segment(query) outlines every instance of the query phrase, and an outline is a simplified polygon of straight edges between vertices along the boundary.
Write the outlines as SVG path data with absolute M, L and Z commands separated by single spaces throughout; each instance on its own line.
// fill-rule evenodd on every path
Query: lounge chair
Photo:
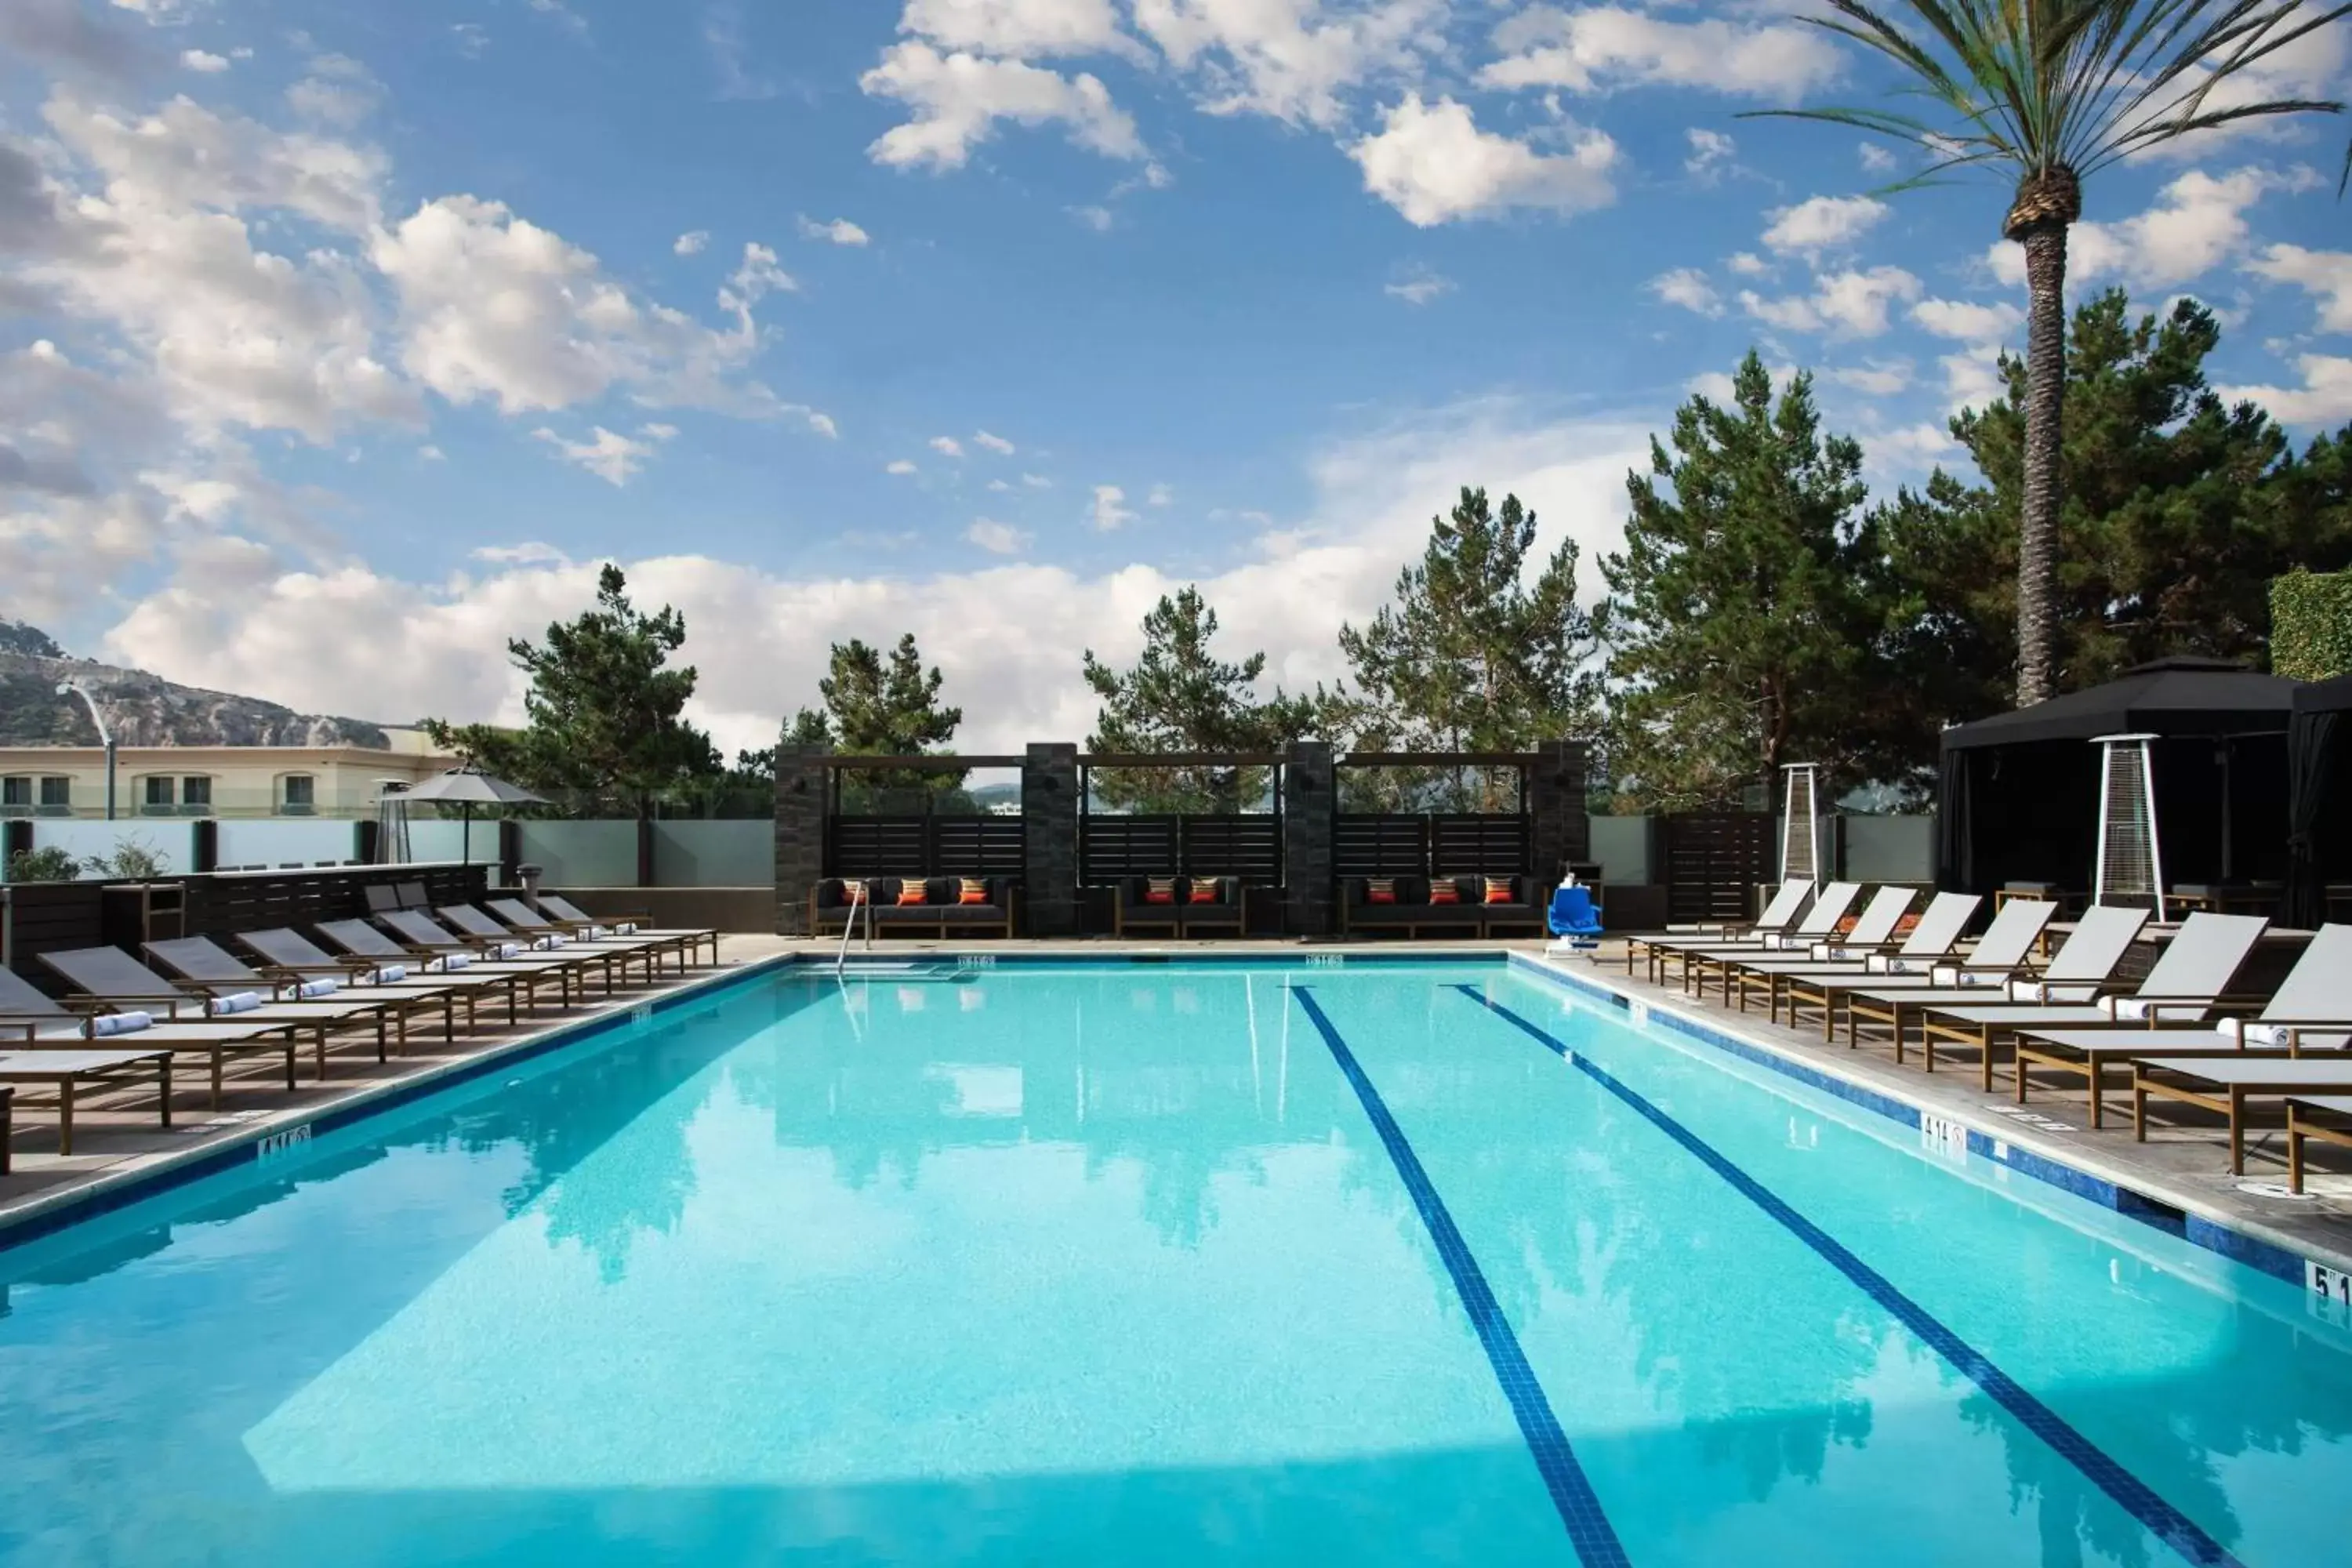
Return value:
M 418 939 L 413 941 L 362 920 L 322 921 L 315 928 L 323 938 L 348 954 L 383 966 L 418 966 L 425 973 L 449 973 L 448 965 L 461 960 L 465 966 L 454 972 L 467 977 L 500 979 L 520 989 L 525 1007 L 536 1012 L 539 984 L 551 979 L 558 984 L 562 1005 L 570 1006 L 574 966 L 565 962 L 549 963 L 545 954 L 533 954 L 528 960 L 493 961 L 481 955 L 481 944 L 465 942 L 415 911 L 390 911 L 379 918 L 415 917 Z
M 333 1007 L 341 1022 L 373 1021 L 376 1026 L 380 1061 L 385 1059 L 386 1025 L 391 1024 L 404 1055 L 409 1017 L 419 1011 L 438 1010 L 443 1017 L 445 1042 L 455 1043 L 455 1008 L 447 988 L 399 990 L 349 987 L 333 979 L 282 977 L 257 972 L 206 936 L 142 942 L 147 956 L 183 983 L 215 997 L 252 992 L 268 998 L 272 1007 Z
M 1747 991 L 1761 984 L 1769 993 L 1768 1012 L 1777 1022 L 1781 1000 L 1789 1002 L 1790 1026 L 1795 1025 L 1801 1002 L 1821 1007 L 1825 1044 L 1832 1037 L 1835 1010 L 1827 984 L 1832 981 L 1916 975 L 1925 980 L 1937 963 L 1952 961 L 1961 933 L 1982 902 L 1977 896 L 1954 892 L 1938 893 L 1902 941 L 1860 942 L 1877 905 L 1889 895 L 1908 889 L 1884 889 L 1848 936 L 1833 938 L 1802 957 L 1763 958 L 1740 966 L 1740 1004 L 1744 1012 Z M 1907 900 L 1896 906 L 1898 917 L 1908 909 Z
M 535 952 L 509 934 L 503 941 L 466 937 L 443 925 L 424 910 L 385 910 L 377 917 L 386 931 L 415 952 L 429 957 L 467 956 L 478 967 L 491 963 L 510 971 L 538 972 L 559 979 L 564 1006 L 572 1005 L 574 982 L 583 978 L 591 966 L 604 967 L 608 995 L 610 992 L 610 963 L 598 955 L 566 955 L 551 951 Z M 323 925 L 319 929 L 333 940 L 341 940 Z
M 1992 1090 L 1995 1050 L 2022 1030 L 2096 1029 L 2116 1026 L 2153 1027 L 2196 1023 L 2231 999 L 2229 985 L 2269 923 L 2263 917 L 2218 915 L 2200 912 L 2189 915 L 2174 934 L 2137 990 L 2127 995 L 2104 994 L 2078 1003 L 2029 1002 L 2002 1005 L 1951 1005 L 1929 1006 L 1922 1029 L 1927 1067 L 1932 1071 L 1937 1040 L 1979 1050 L 1983 1090 Z M 2098 1125 L 2098 1101 L 2093 1096 L 2094 1126 Z
M 1761 952 L 1777 951 L 1793 955 L 1808 953 L 1815 944 L 1833 937 L 1862 889 L 1856 882 L 1831 883 L 1821 890 L 1802 920 L 1786 932 L 1767 936 L 1759 942 L 1738 942 L 1730 944 L 1668 949 L 1658 954 L 1661 972 L 1667 958 L 1682 959 L 1684 989 L 1704 997 L 1708 969 L 1721 971 L 1727 981 L 1725 1001 L 1729 1002 L 1727 981 L 1731 967 L 1742 959 L 1758 957 Z
M 1833 1039 L 1841 1005 L 1863 992 L 1965 987 L 1989 991 L 2019 975 L 2057 907 L 2030 900 L 2014 900 L 2001 909 L 1980 939 L 1964 953 L 1958 952 L 1958 931 L 1976 915 L 1983 900 L 1976 895 L 1940 893 L 1921 918 L 1909 939 L 1892 952 L 1866 955 L 1859 964 L 1838 963 L 1787 974 L 1783 986 L 1791 1027 L 1804 1007 L 1821 1009 L 1824 1044 Z M 1847 1017 L 1849 1047 L 1856 1044 L 1855 1020 Z
M 469 918 L 458 922 L 460 929 L 475 933 L 482 926 L 492 931 L 503 929 L 531 941 L 551 937 L 558 939 L 558 946 L 583 946 L 621 953 L 636 952 L 646 958 L 648 984 L 657 977 L 662 958 L 676 957 L 680 973 L 686 973 L 686 955 L 674 938 L 620 931 L 609 926 L 573 927 L 570 922 L 554 921 L 516 899 L 492 899 L 478 909 L 471 905 L 448 906 L 441 911 L 445 919 L 455 921 L 455 910 L 466 910 Z
M 643 966 L 646 984 L 656 982 L 660 943 L 604 941 L 574 941 L 550 931 L 519 931 L 469 904 L 440 906 L 434 910 L 435 919 L 460 934 L 485 942 L 502 944 L 521 943 L 528 952 L 564 955 L 584 963 L 593 961 L 601 965 L 607 994 L 614 991 L 616 972 L 620 983 L 627 983 L 629 962 L 634 959 Z
M 30 1049 L 0 1049 L 0 1175 L 9 1172 L 10 1110 L 15 1085 L 51 1085 L 58 1094 L 60 1156 L 71 1156 L 77 1090 L 86 1084 L 109 1084 L 152 1068 L 156 1078 L 162 1126 L 171 1126 L 171 1062 L 174 1048 L 168 1046 L 102 1047 L 93 1041 L 84 1047 L 51 1047 Z M 0 1026 L 0 1040 L 5 1040 L 7 1026 Z
M 1655 984 L 1659 979 L 1660 954 L 1675 949 L 1724 943 L 1746 939 L 1757 941 L 1786 931 L 1803 911 L 1815 889 L 1809 879 L 1790 879 L 1784 880 L 1754 922 L 1734 922 L 1651 936 L 1629 936 L 1626 948 L 1627 970 L 1630 976 L 1637 952 L 1647 957 L 1646 976 Z
M 400 958 L 368 957 L 349 953 L 338 958 L 290 929 L 278 929 L 241 933 L 236 939 L 263 961 L 264 973 L 289 980 L 339 978 L 366 993 L 383 992 L 428 994 L 440 991 L 466 1002 L 469 1032 L 478 1028 L 478 1000 L 482 994 L 493 992 L 503 994 L 509 1026 L 520 1022 L 516 992 L 523 976 L 492 972 L 477 973 L 470 967 L 412 973 Z
M 1895 930 L 1916 899 L 1916 889 L 1889 885 L 1875 891 L 1849 931 L 1823 939 L 1803 952 L 1775 952 L 1737 960 L 1728 964 L 1726 978 L 1727 1001 L 1736 994 L 1738 1009 L 1745 1013 L 1749 992 L 1759 989 L 1767 994 L 1769 1015 L 1777 1021 L 1783 976 L 1834 963 L 1848 963 L 1859 971 L 1866 955 L 1885 951 L 1891 944 Z
M 166 1021 L 206 1021 L 212 1025 L 247 1024 L 260 1032 L 310 1036 L 319 1078 L 326 1078 L 326 1047 L 329 1035 L 346 1023 L 367 1020 L 375 1026 L 380 1060 L 385 1052 L 385 1020 L 379 1011 L 352 1009 L 331 1003 L 278 1003 L 263 1001 L 228 1012 L 234 994 L 190 983 L 175 984 L 117 947 L 102 947 L 40 954 L 41 962 L 79 991 L 115 1008 L 162 1014 Z
M 1979 963 L 1996 933 L 2016 939 L 2017 931 L 2000 932 L 2000 923 L 2015 907 L 2033 907 L 2033 933 L 2018 941 L 2019 968 L 2026 967 L 2022 953 L 2045 928 L 2056 905 L 2016 899 L 2003 908 L 1967 966 L 1935 972 L 1928 985 L 1897 983 L 1906 977 L 1891 977 L 1886 984 L 1852 992 L 1846 997 L 1849 1047 L 1858 1047 L 1860 1028 L 1864 1020 L 1891 1028 L 1896 1063 L 1904 1062 L 1907 1023 L 1923 1021 L 1931 1008 L 1980 1002 L 1989 994 L 2022 1002 L 2093 1000 L 2105 989 L 2116 967 L 2150 917 L 2145 910 L 2099 907 L 2088 910 L 2040 973 L 2006 974 Z
M 2031 1028 L 2019 1030 L 2014 1050 L 2017 1102 L 2027 1102 L 2032 1068 L 2084 1079 L 2094 1128 L 2103 1125 L 2102 1098 L 2106 1067 L 2156 1053 L 2170 1058 L 2258 1054 L 2300 1056 L 2306 1050 L 2342 1050 L 2352 1025 L 2352 925 L 2334 924 L 2321 927 L 2273 997 L 2252 1019 L 2228 1017 L 2214 1026 L 2217 1037 L 2200 1045 L 2198 1032 L 2183 1027 L 2114 1027 L 2080 1029 Z
M 612 926 L 617 921 L 636 926 L 634 933 L 624 931 L 620 933 L 668 939 L 680 943 L 689 963 L 701 946 L 708 944 L 712 965 L 719 962 L 719 931 L 714 928 L 654 928 L 647 914 L 634 912 L 602 918 L 591 917 L 565 898 L 551 893 L 541 893 L 531 900 L 551 918 L 578 928 L 600 925 Z
M 287 1090 L 295 1089 L 298 1038 L 279 1025 L 247 1023 L 241 1018 L 204 1019 L 184 1023 L 156 1020 L 144 1008 L 115 1013 L 96 998 L 77 998 L 78 1005 L 59 1004 L 6 968 L 0 966 L 0 1041 L 22 1053 L 119 1051 L 133 1053 L 121 1066 L 131 1065 L 151 1052 L 205 1054 L 211 1059 L 211 1106 L 219 1108 L 226 1057 L 267 1051 L 283 1056 Z M 94 1061 L 87 1076 L 102 1077 L 116 1069 Z M 50 1081 L 44 1073 L 34 1072 L 34 1081 Z
M 2305 1170 L 2305 1141 L 2314 1139 L 2345 1147 L 2352 1147 L 2352 1096 L 2300 1095 L 2290 1098 L 2287 1104 L 2287 1141 L 2290 1191 L 2298 1194 L 2304 1192 Z
M 2352 1095 L 2352 1054 L 2338 1050 L 2315 1057 L 2287 1057 L 2252 1051 L 2234 1052 L 2216 1058 L 2179 1055 L 2148 1055 L 2134 1058 L 2134 1137 L 2145 1142 L 2147 1103 L 2150 1097 L 2194 1104 L 2223 1114 L 2228 1118 L 2231 1174 L 2242 1175 L 2245 1101 L 2252 1098 L 2308 1100 Z

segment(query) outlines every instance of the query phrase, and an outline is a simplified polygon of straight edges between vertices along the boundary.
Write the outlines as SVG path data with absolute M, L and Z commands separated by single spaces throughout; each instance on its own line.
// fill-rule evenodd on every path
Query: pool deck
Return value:
M 1930 1075 L 1915 1065 L 1896 1066 L 1888 1047 L 1823 1046 L 1818 1028 L 1786 1028 L 1628 975 L 1617 943 L 1604 945 L 1599 959 L 1547 956 L 1543 942 L 1214 941 L 892 940 L 875 943 L 871 958 L 1008 955 L 1113 957 L 1135 954 L 1257 956 L 1278 962 L 1309 952 L 1361 955 L 1517 953 L 1658 1009 L 1673 1011 L 1783 1060 L 2004 1141 L 2011 1146 L 2335 1267 L 2352 1271 L 2352 1152 L 2313 1144 L 2306 1197 L 2284 1194 L 2284 1133 L 2266 1119 L 2248 1132 L 2246 1177 L 2231 1177 L 2220 1121 L 2177 1103 L 2163 1106 L 2144 1145 L 2132 1139 L 2128 1093 L 2110 1090 L 2105 1129 L 2090 1129 L 2083 1089 L 2038 1087 L 2021 1116 L 2005 1080 L 1984 1095 L 1972 1061 Z M 11 1144 L 14 1173 L 0 1177 L 0 1235 L 100 1185 L 111 1186 L 228 1144 L 303 1126 L 328 1110 L 463 1068 L 468 1062 L 526 1049 L 541 1037 L 785 953 L 831 961 L 839 943 L 740 933 L 722 938 L 719 964 L 511 1028 L 488 1026 L 451 1047 L 420 1026 L 412 1053 L 377 1063 L 372 1037 L 348 1037 L 330 1049 L 331 1078 L 315 1081 L 305 1052 L 299 1088 L 285 1093 L 269 1058 L 233 1064 L 221 1113 L 204 1108 L 199 1071 L 176 1073 L 174 1126 L 159 1126 L 151 1087 L 91 1091 L 77 1108 L 77 1152 L 68 1159 L 57 1154 L 57 1116 L 46 1095 L 20 1097 Z

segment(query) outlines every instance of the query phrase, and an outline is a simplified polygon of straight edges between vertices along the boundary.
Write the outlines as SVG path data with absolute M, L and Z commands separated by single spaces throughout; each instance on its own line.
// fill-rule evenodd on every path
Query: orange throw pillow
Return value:
M 1174 904 L 1176 900 L 1174 877 L 1148 879 L 1145 895 L 1145 902 L 1154 904 Z
M 862 880 L 845 880 L 843 884 L 843 898 L 845 903 L 854 906 L 866 901 L 869 896 L 867 884 Z
M 902 885 L 897 902 L 901 907 L 924 905 L 927 901 L 925 887 L 919 881 L 909 881 Z
M 966 878 L 961 879 L 959 901 L 961 905 L 986 905 L 990 902 L 988 888 L 984 879 Z
M 1450 879 L 1433 881 L 1430 889 L 1428 902 L 1432 905 L 1454 905 L 1461 902 L 1460 891 L 1457 884 Z
M 1484 902 L 1490 905 L 1498 904 L 1509 904 L 1515 901 L 1511 879 L 1488 877 L 1484 883 Z
M 1189 901 L 1192 904 L 1214 904 L 1222 902 L 1220 879 L 1213 878 L 1194 878 L 1190 884 Z
M 1393 904 L 1398 901 L 1393 879 L 1375 879 L 1369 881 L 1366 896 L 1367 902 L 1370 904 Z

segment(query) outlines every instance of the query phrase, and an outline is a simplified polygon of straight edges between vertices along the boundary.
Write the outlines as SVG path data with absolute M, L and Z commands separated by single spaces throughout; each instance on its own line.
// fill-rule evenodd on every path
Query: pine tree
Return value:
M 1530 583 L 1526 575 L 1537 531 L 1538 517 L 1511 494 L 1495 510 L 1485 489 L 1464 487 L 1450 517 L 1433 518 L 1432 536 L 1421 560 L 1400 572 L 1393 604 L 1381 609 L 1368 626 L 1343 626 L 1339 639 L 1352 669 L 1357 696 L 1345 708 L 1359 742 L 1373 749 L 1458 752 L 1524 752 L 1550 738 L 1591 738 L 1600 730 L 1599 635 L 1595 619 L 1577 604 L 1578 545 L 1564 539 Z M 1501 774 L 1451 769 L 1443 780 L 1401 781 L 1407 793 L 1437 781 L 1455 809 L 1503 809 Z
M 900 756 L 928 753 L 947 746 L 961 723 L 962 709 L 939 702 L 944 675 L 937 667 L 925 669 L 914 633 L 907 632 L 887 657 L 857 638 L 833 646 L 828 674 L 818 682 L 827 712 L 821 716 L 803 709 L 794 721 L 795 733 L 827 741 L 845 754 Z M 961 770 L 884 770 L 861 773 L 848 783 L 877 792 L 952 790 L 963 778 Z
M 1112 753 L 1202 752 L 1228 754 L 1271 752 L 1313 729 L 1316 700 L 1288 698 L 1278 689 L 1265 700 L 1255 694 L 1267 660 L 1260 650 L 1235 663 L 1222 662 L 1210 649 L 1220 622 L 1196 586 L 1188 585 L 1172 597 L 1164 596 L 1141 622 L 1146 644 L 1135 665 L 1122 673 L 1099 661 L 1089 648 L 1082 655 L 1085 679 L 1101 702 L 1088 751 Z M 1097 797 L 1110 805 L 1165 812 L 1234 811 L 1264 791 L 1269 775 L 1264 769 L 1231 767 L 1096 769 L 1090 780 Z
M 1632 508 L 1622 552 L 1604 560 L 1612 677 L 1619 682 L 1610 757 L 1620 787 L 1667 806 L 1727 804 L 1790 762 L 1821 762 L 1853 778 L 1877 777 L 1883 755 L 1869 685 L 1888 608 L 1872 531 L 1859 518 L 1862 450 L 1852 439 L 1821 435 L 1808 375 L 1796 375 L 1775 405 L 1769 376 L 1753 351 L 1740 363 L 1728 406 L 1696 395 L 1677 412 L 1671 456 L 1654 439 L 1650 476 L 1628 475 Z
M 669 605 L 648 616 L 630 603 L 623 571 L 609 563 L 601 569 L 596 606 L 571 621 L 548 626 L 543 647 L 519 637 L 509 642 L 509 656 L 532 679 L 524 701 L 529 723 L 520 731 L 428 720 L 425 726 L 436 742 L 532 788 L 622 796 L 642 823 L 650 816 L 656 796 L 717 773 L 720 761 L 708 736 L 680 716 L 698 682 L 696 668 L 666 667 L 685 640 L 685 618 Z

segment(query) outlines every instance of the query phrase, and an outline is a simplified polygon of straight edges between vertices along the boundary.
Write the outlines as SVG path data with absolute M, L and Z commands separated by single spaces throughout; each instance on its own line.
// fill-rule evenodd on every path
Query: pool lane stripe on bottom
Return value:
M 1584 1568 L 1629 1568 L 1630 1561 L 1580 1464 L 1490 1286 L 1402 1130 L 1353 1054 L 1307 987 L 1290 988 L 1357 1096 L 1415 1205 L 1471 1321 Z
M 2092 1481 L 2159 1540 L 2190 1563 L 2212 1568 L 2244 1568 L 2229 1550 L 1899 1288 L 1675 1119 L 1545 1029 L 1465 983 L 1452 988 L 1551 1049 L 1693 1155 L 1827 1261 Z

